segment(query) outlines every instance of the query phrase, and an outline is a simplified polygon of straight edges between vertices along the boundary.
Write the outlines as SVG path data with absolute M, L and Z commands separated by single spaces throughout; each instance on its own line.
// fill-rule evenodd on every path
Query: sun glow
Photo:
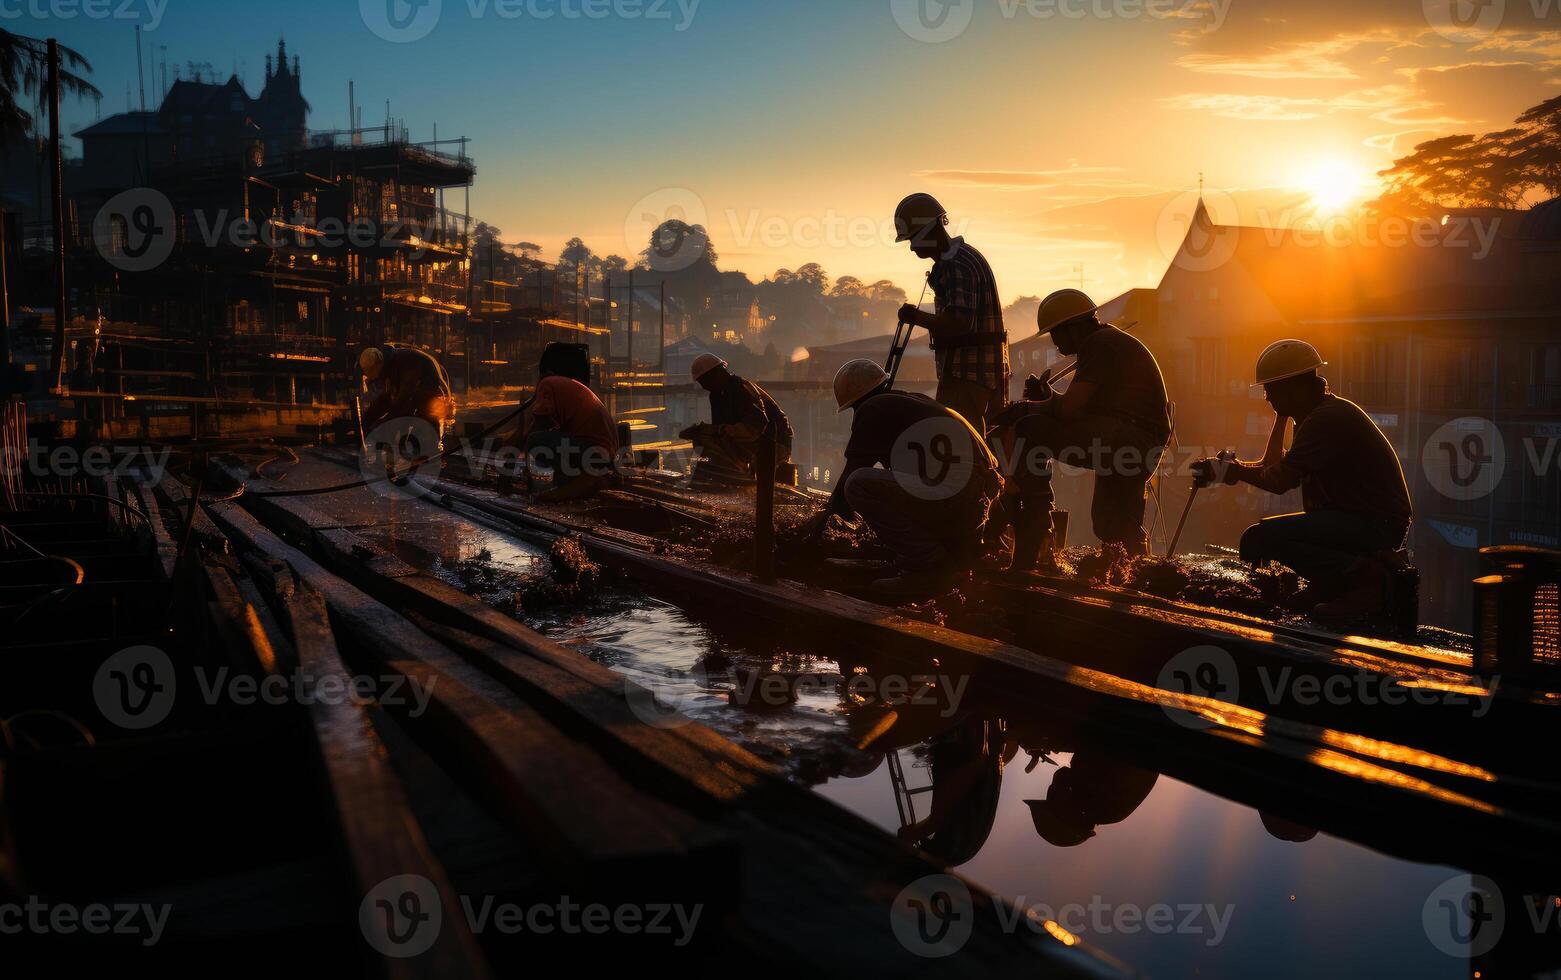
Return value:
M 1311 206 L 1322 213 L 1337 213 L 1352 209 L 1372 194 L 1372 182 L 1370 175 L 1359 167 L 1340 159 L 1324 159 L 1312 163 L 1296 173 L 1292 183 L 1306 193 Z

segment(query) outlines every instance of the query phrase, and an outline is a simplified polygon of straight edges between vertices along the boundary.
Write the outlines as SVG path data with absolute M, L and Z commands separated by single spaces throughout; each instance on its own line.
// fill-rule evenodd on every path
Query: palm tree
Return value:
M 31 131 L 34 122 L 33 115 L 22 106 L 22 98 L 38 93 L 47 79 L 47 45 L 45 41 L 16 34 L 0 29 L 0 153 L 16 138 L 25 136 Z M 80 97 L 101 98 L 101 92 L 73 70 L 91 71 L 91 66 L 82 55 L 61 44 L 58 48 L 62 65 L 59 77 L 62 93 Z

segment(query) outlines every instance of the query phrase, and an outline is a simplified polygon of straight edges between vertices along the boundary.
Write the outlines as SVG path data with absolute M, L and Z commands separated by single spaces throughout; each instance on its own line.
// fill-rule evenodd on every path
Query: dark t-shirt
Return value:
M 744 424 L 761 431 L 768 424 L 772 427 L 777 445 L 792 446 L 794 435 L 785 413 L 769 394 L 757 385 L 733 374 L 727 383 L 717 390 L 709 392 L 713 424 L 720 425 Z
M 1001 484 L 997 462 L 984 441 L 963 417 L 923 394 L 891 391 L 870 397 L 855 408 L 851 434 L 845 453 L 848 463 L 866 467 L 878 465 L 901 473 L 918 483 L 932 487 L 950 479 L 985 496 L 993 496 Z
M 1133 336 L 1108 324 L 1085 338 L 1080 347 L 1076 380 L 1095 384 L 1097 388 L 1085 408 L 1085 412 L 1130 422 L 1161 440 L 1168 439 L 1170 432 L 1170 420 L 1165 382 L 1157 363 L 1148 348 Z
M 1297 425 L 1292 446 L 1280 466 L 1287 481 L 1299 480 L 1305 512 L 1332 510 L 1379 517 L 1407 524 L 1412 516 L 1412 504 L 1402 468 L 1394 448 L 1372 419 L 1355 402 L 1330 394 Z

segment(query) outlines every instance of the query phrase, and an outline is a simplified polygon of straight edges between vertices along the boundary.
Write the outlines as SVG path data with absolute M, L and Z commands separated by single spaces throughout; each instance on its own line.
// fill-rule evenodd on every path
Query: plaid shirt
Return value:
M 960 333 L 1004 333 L 1002 309 L 992 271 L 984 257 L 961 238 L 953 239 L 953 246 L 948 254 L 934 263 L 929 280 L 935 295 L 935 313 L 954 310 Z M 1007 339 L 962 347 L 939 343 L 940 338 L 935 337 L 937 378 L 959 378 L 973 381 L 1001 393 L 1006 392 L 1010 370 Z

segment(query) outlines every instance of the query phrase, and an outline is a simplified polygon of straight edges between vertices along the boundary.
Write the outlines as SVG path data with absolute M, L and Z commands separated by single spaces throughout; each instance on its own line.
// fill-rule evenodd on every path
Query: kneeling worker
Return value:
M 422 454 L 438 453 L 442 447 L 444 428 L 454 417 L 454 402 L 449 379 L 439 362 L 431 355 L 415 348 L 370 346 L 361 351 L 359 362 L 362 373 L 369 382 L 378 384 L 381 393 L 363 411 L 361 422 L 365 436 L 388 421 L 401 419 L 422 421 L 432 426 L 436 445 L 432 447 L 419 447 Z
M 926 597 L 953 583 L 954 577 L 973 563 L 991 502 L 1003 487 L 996 460 L 981 437 L 960 414 L 923 395 L 891 390 L 885 370 L 873 361 L 860 359 L 847 362 L 836 375 L 833 386 L 840 412 L 855 409 L 844 467 L 825 510 L 814 518 L 808 533 L 819 536 L 831 515 L 858 513 L 895 557 L 898 575 L 873 582 L 873 591 L 894 598 Z
M 579 499 L 593 495 L 609 484 L 618 448 L 616 425 L 606 407 L 590 388 L 573 378 L 554 373 L 552 364 L 544 360 L 532 405 L 522 413 L 520 424 L 509 443 L 519 446 L 533 464 L 552 469 L 555 475 L 555 486 L 537 497 L 541 501 L 558 502 Z
M 745 475 L 752 474 L 761 434 L 768 428 L 775 439 L 775 463 L 777 467 L 790 462 L 794 435 L 787 416 L 771 396 L 756 384 L 730 372 L 727 362 L 712 354 L 702 354 L 694 360 L 691 370 L 692 378 L 709 393 L 712 422 L 698 424 L 683 430 L 679 437 L 691 439 L 699 452 L 712 463 Z
M 1394 553 L 1402 547 L 1413 515 L 1410 495 L 1397 454 L 1376 423 L 1357 404 L 1332 394 L 1317 370 L 1326 364 L 1313 346 L 1298 340 L 1284 340 L 1269 347 L 1258 361 L 1257 378 L 1277 416 L 1268 459 L 1253 463 L 1202 459 L 1193 465 L 1199 483 L 1248 484 L 1278 495 L 1301 487 L 1304 513 L 1268 518 L 1247 530 L 1241 541 L 1241 558 L 1254 564 L 1278 561 L 1308 581 L 1308 598 L 1325 600 L 1314 611 L 1325 618 L 1358 619 L 1384 612 Z M 1288 420 L 1297 421 L 1290 451 L 1281 452 Z
M 1097 319 L 1098 306 L 1081 290 L 1065 289 L 1047 296 L 1037 312 L 1040 335 L 1050 334 L 1061 354 L 1077 356 L 1078 371 L 1065 393 L 1055 396 L 1044 378 L 1026 386 L 1025 401 L 1010 408 L 999 419 L 1005 428 L 1004 442 L 1009 460 L 1010 495 L 1005 502 L 1014 518 L 1016 537 L 1012 568 L 1018 572 L 1034 569 L 1042 543 L 1052 534 L 1052 459 L 1096 472 L 1092 509 L 1093 529 L 1101 543 L 1121 543 L 1131 555 L 1143 555 L 1147 549 L 1143 527 L 1146 485 L 1157 468 L 1171 431 L 1167 391 L 1159 366 L 1146 346 L 1127 332 Z

